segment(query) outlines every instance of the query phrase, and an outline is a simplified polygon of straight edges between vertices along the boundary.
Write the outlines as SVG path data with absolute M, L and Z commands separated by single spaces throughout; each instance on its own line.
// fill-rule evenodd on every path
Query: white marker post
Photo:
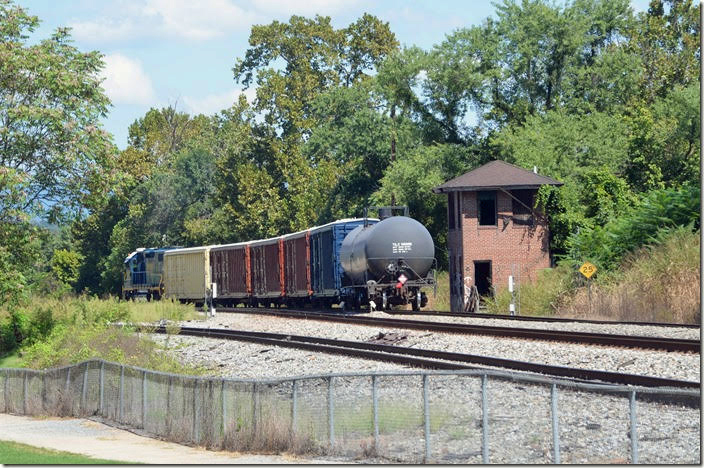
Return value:
M 511 316 L 515 315 L 515 303 L 513 279 L 513 275 L 509 275 L 508 280 L 508 289 L 511 294 L 511 302 L 509 306 L 509 312 Z
M 211 283 L 211 291 L 212 291 L 209 309 L 209 316 L 214 317 L 216 313 L 215 306 L 215 299 L 217 296 L 217 283 Z

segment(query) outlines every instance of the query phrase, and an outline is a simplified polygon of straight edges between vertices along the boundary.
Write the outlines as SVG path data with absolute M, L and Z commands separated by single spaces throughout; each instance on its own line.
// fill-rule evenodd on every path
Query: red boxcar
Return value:
M 252 292 L 250 272 L 248 268 L 250 254 L 249 243 L 240 243 L 217 246 L 211 249 L 210 263 L 211 267 L 211 281 L 216 283 L 216 303 L 234 305 L 238 302 L 246 302 Z
M 284 295 L 283 252 L 283 240 L 280 238 L 273 238 L 260 241 L 254 241 L 249 244 L 250 250 L 250 268 L 252 292 L 253 296 L 260 298 L 279 298 Z
M 304 299 L 308 297 L 312 292 L 310 284 L 310 247 L 309 240 L 310 234 L 307 230 L 283 236 L 284 291 L 286 296 L 290 298 L 298 298 L 299 305 L 304 304 Z

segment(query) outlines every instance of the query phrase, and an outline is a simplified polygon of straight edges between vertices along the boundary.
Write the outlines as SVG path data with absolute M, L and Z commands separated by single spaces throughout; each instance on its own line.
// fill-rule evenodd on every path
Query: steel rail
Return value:
M 647 326 L 671 328 L 682 328 L 697 329 L 701 328 L 701 324 L 693 324 L 654 322 L 618 321 L 590 319 L 566 318 L 538 316 L 530 316 L 499 314 L 477 313 L 462 313 L 443 311 L 434 311 L 426 310 L 420 311 L 396 310 L 383 311 L 390 315 L 410 315 L 433 316 L 463 317 L 467 318 L 490 319 L 521 321 L 554 322 L 557 323 L 577 323 L 592 324 L 615 325 L 626 325 Z
M 648 376 L 534 363 L 493 357 L 379 344 L 286 334 L 205 328 L 182 327 L 179 332 L 182 335 L 236 340 L 267 344 L 334 354 L 338 354 L 432 369 L 477 369 L 467 364 L 496 367 L 587 381 L 601 381 L 606 383 L 654 387 L 700 388 L 700 382 L 695 382 Z M 154 332 L 166 333 L 166 326 L 155 327 Z
M 360 315 L 327 314 L 302 310 L 298 310 L 231 308 L 218 308 L 219 311 L 230 312 L 266 314 L 291 318 L 320 320 L 407 329 L 411 329 L 459 334 L 472 334 L 571 343 L 604 345 L 609 346 L 684 352 L 700 352 L 701 346 L 700 340 L 608 334 L 553 330 L 461 324 L 376 317 L 371 317 Z

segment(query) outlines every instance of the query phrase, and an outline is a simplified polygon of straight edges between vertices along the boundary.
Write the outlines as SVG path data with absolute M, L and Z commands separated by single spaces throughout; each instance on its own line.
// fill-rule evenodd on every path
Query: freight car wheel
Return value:
M 415 297 L 411 302 L 413 311 L 419 311 L 421 307 L 422 301 L 421 291 L 418 291 L 415 296 Z

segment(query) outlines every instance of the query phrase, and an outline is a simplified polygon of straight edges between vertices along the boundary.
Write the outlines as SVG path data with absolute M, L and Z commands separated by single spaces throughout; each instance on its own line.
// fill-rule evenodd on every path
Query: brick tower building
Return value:
M 533 209 L 536 192 L 541 185 L 563 185 L 553 179 L 502 161 L 495 160 L 432 189 L 436 193 L 448 194 L 448 240 L 451 311 L 464 311 L 464 286 L 476 285 L 480 294 L 485 295 L 507 286 L 510 274 L 518 282 L 534 281 L 539 270 L 550 267 L 549 234 L 546 217 Z

